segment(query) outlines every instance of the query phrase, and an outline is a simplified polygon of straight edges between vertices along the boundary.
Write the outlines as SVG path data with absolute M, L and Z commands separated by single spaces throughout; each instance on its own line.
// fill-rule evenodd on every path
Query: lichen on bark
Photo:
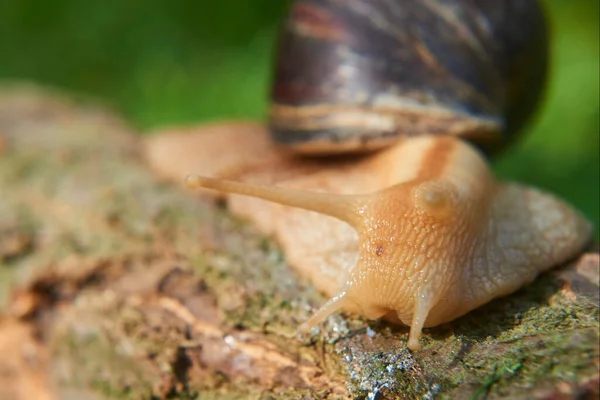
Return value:
M 0 333 L 0 351 L 23 363 L 0 361 L 1 369 L 24 377 L 20 380 L 0 378 L 0 385 L 13 398 L 30 398 L 22 386 L 34 387 L 54 399 L 73 392 L 81 398 L 290 398 L 548 398 L 554 396 L 573 397 L 598 390 L 598 255 L 593 252 L 569 266 L 550 272 L 519 292 L 491 303 L 451 323 L 424 331 L 423 350 L 412 353 L 406 347 L 408 329 L 346 315 L 330 318 L 320 331 L 309 337 L 298 336 L 296 328 L 324 298 L 287 266 L 278 246 L 247 223 L 232 218 L 219 204 L 209 203 L 154 177 L 138 154 L 138 136 L 118 118 L 100 108 L 31 88 L 14 88 L 0 93 L 0 270 L 3 304 Z M 36 369 L 27 361 L 37 359 Z

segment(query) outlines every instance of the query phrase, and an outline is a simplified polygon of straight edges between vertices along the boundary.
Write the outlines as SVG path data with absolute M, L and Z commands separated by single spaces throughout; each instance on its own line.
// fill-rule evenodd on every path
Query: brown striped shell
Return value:
M 541 95 L 546 73 L 547 55 L 546 25 L 538 1 L 532 0 L 296 0 L 292 6 L 279 41 L 271 97 L 270 127 L 272 137 L 276 143 L 303 153 L 335 153 L 384 147 L 401 135 L 448 134 L 467 138 L 489 152 L 501 147 L 519 129 L 532 113 Z

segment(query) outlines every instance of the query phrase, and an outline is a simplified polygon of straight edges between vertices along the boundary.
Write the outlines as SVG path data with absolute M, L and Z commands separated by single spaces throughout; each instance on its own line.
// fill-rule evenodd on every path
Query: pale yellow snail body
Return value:
M 411 328 L 408 347 L 418 349 L 421 329 L 450 321 L 493 299 L 510 293 L 534 280 L 538 274 L 575 256 L 589 240 L 590 226 L 578 212 L 549 194 L 514 184 L 499 183 L 493 178 L 485 161 L 471 146 L 454 137 L 423 137 L 408 139 L 386 152 L 407 156 L 391 168 L 389 179 L 398 183 L 374 193 L 349 195 L 300 191 L 192 176 L 187 179 L 188 187 L 201 187 L 256 197 L 332 216 L 350 225 L 358 232 L 356 264 L 346 266 L 341 262 L 326 262 L 327 257 L 317 259 L 315 265 L 298 260 L 292 264 L 313 270 L 303 272 L 322 290 L 333 297 L 301 327 L 306 331 L 340 308 L 374 319 L 391 313 Z M 300 214 L 295 220 L 298 230 L 314 228 L 329 231 L 313 216 Z M 336 249 L 327 241 L 312 244 L 313 252 L 323 254 Z M 339 235 L 340 247 L 347 242 L 346 233 L 335 227 L 330 232 Z M 324 273 L 331 277 L 339 276 L 339 280 L 324 278 Z M 293 249 L 294 243 L 287 243 L 286 249 Z M 293 242 L 294 238 L 287 235 L 283 239 Z
M 413 25 L 409 32 L 422 32 L 440 19 L 459 30 L 456 38 L 445 36 L 441 52 L 456 51 L 445 65 L 430 47 L 427 37 L 398 36 L 398 60 L 422 72 L 416 74 L 419 86 L 431 81 L 431 87 L 417 95 L 404 71 L 361 60 L 360 44 L 347 26 L 361 19 L 396 34 L 377 13 L 361 9 L 359 0 L 341 6 L 333 0 L 296 1 L 288 27 L 290 38 L 281 45 L 296 57 L 309 51 L 321 56 L 327 51 L 340 55 L 349 68 L 382 68 L 386 82 L 396 83 L 379 87 L 377 96 L 365 97 L 350 78 L 345 91 L 340 91 L 338 66 L 324 85 L 326 89 L 310 92 L 303 87 L 319 74 L 329 76 L 324 66 L 315 71 L 292 73 L 288 62 L 299 68 L 308 64 L 287 58 L 278 65 L 279 77 L 273 92 L 274 102 L 270 131 L 276 142 L 304 153 L 340 152 L 389 147 L 349 164 L 322 163 L 317 159 L 302 161 L 311 172 L 280 180 L 279 187 L 196 176 L 188 176 L 186 185 L 255 197 L 307 210 L 297 215 L 290 209 L 264 208 L 260 213 L 236 196 L 232 208 L 237 214 L 257 220 L 269 232 L 278 237 L 290 262 L 332 298 L 301 327 L 305 332 L 339 309 L 374 319 L 386 316 L 411 326 L 408 347 L 417 350 L 422 328 L 446 323 L 496 298 L 510 293 L 534 280 L 539 273 L 575 257 L 590 239 L 591 227 L 582 215 L 552 195 L 516 184 L 496 182 L 481 152 L 462 138 L 473 140 L 488 151 L 494 139 L 517 130 L 533 108 L 539 94 L 540 82 L 525 79 L 543 73 L 545 50 L 530 51 L 544 35 L 524 30 L 521 43 L 508 33 L 505 40 L 517 49 L 498 44 L 496 51 L 486 51 L 487 40 L 503 40 L 500 27 L 511 10 L 543 31 L 536 2 L 504 2 L 457 5 L 450 1 L 405 2 L 381 0 L 368 4 Z M 518 75 L 502 56 L 517 58 L 528 52 L 544 61 L 530 61 Z M 526 80 L 515 87 L 506 87 L 517 76 Z M 273 145 L 279 159 L 292 156 Z M 294 221 L 298 234 L 295 242 L 289 221 Z M 328 42 L 314 51 L 315 39 Z M 306 232 L 314 227 L 314 243 Z M 355 242 L 350 232 L 351 227 L 358 234 Z M 336 178 L 351 183 L 335 185 Z M 210 146 L 209 136 L 201 145 Z M 462 69 L 475 64 L 471 72 Z M 297 190 L 314 187 L 319 191 Z M 411 47 L 414 53 L 400 51 Z M 240 138 L 250 132 L 239 131 Z M 500 65 L 488 71 L 480 69 Z M 317 216 L 314 212 L 336 218 Z

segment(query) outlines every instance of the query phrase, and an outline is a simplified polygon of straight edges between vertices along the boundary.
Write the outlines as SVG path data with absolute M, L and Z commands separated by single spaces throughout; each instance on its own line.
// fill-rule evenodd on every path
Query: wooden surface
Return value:
M 453 323 L 424 331 L 423 350 L 412 354 L 406 347 L 408 330 L 346 316 L 332 317 L 319 334 L 306 339 L 298 336 L 296 328 L 324 298 L 288 267 L 276 244 L 245 222 L 231 218 L 223 208 L 153 176 L 140 156 L 138 136 L 116 116 L 94 106 L 77 103 L 31 88 L 11 88 L 0 93 L 0 292 L 2 299 L 0 339 L 0 399 L 84 399 L 185 398 L 320 398 L 570 398 L 597 393 L 599 368 L 598 323 L 598 253 L 587 254 L 577 262 L 542 276 L 532 285 L 513 295 L 493 302 Z

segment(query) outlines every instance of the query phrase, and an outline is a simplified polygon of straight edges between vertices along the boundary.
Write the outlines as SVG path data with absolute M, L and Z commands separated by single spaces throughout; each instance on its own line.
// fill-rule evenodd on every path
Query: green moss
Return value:
M 59 384 L 66 387 L 77 388 L 92 388 L 107 398 L 128 400 L 132 399 L 149 398 L 152 392 L 151 382 L 147 382 L 145 386 L 139 384 L 145 381 L 139 378 L 148 372 L 143 371 L 143 367 L 132 358 L 125 356 L 119 356 L 104 337 L 102 332 L 82 338 L 72 332 L 54 338 L 53 355 L 55 362 L 68 363 L 68 368 L 78 372 L 59 376 Z
M 130 400 L 139 399 L 133 392 L 126 388 L 125 389 L 112 387 L 109 382 L 102 380 L 92 380 L 89 385 L 90 388 L 96 391 L 108 399 L 123 400 Z

